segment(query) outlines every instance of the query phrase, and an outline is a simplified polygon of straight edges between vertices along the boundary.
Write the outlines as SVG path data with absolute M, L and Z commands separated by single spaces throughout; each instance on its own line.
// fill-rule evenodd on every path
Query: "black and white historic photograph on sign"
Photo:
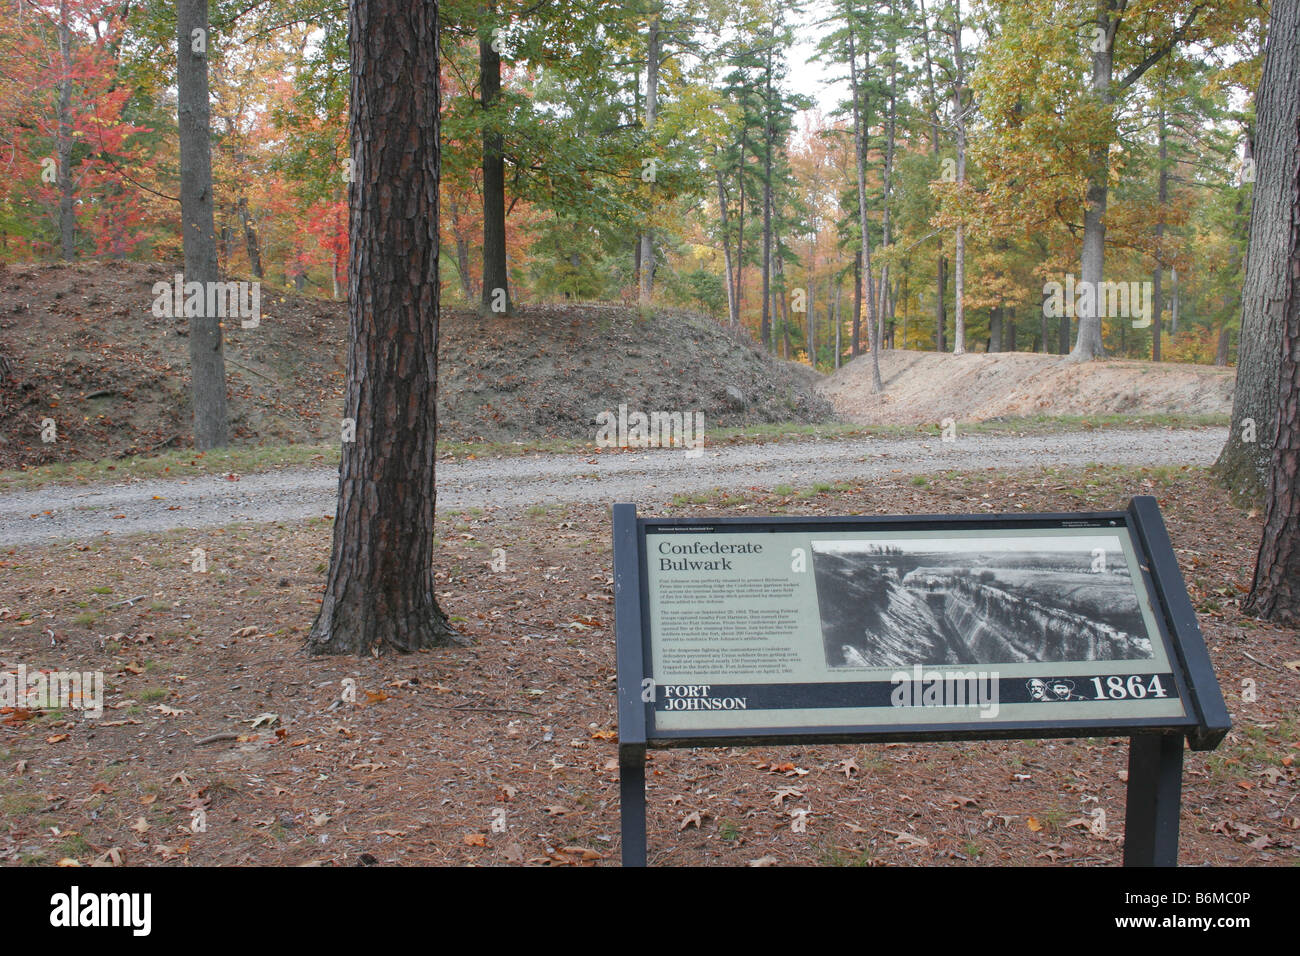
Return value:
M 1116 535 L 985 537 L 814 541 L 811 545 L 826 661 L 829 667 L 867 667 L 1081 661 L 1140 660 L 1153 658 L 1152 646 L 1120 539 Z

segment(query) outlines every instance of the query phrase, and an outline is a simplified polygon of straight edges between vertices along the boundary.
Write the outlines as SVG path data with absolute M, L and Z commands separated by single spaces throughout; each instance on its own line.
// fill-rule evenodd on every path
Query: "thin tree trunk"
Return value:
M 71 100 L 73 80 L 71 74 L 71 33 L 67 0 L 61 0 L 58 31 L 60 66 L 57 155 L 58 168 L 56 172 L 60 195 L 59 220 L 62 259 L 71 262 L 75 254 L 75 234 L 76 214 L 72 170 L 72 150 L 73 146 Z
M 1179 309 L 1180 304 L 1179 299 L 1179 291 L 1178 274 L 1176 269 L 1171 269 L 1171 300 L 1170 305 L 1171 317 L 1170 334 L 1171 338 L 1177 335 L 1178 331 Z
M 879 330 L 875 314 L 873 279 L 870 258 L 870 247 L 865 182 L 866 146 L 866 132 L 863 127 L 855 46 L 855 26 L 856 12 L 851 3 L 849 9 L 849 54 L 856 164 L 856 174 L 861 236 L 862 277 L 868 282 L 864 297 L 867 308 L 867 322 L 871 337 L 872 393 L 880 393 L 883 389 L 879 366 Z
M 1167 120 L 1164 97 L 1167 86 L 1168 67 L 1162 71 L 1160 87 L 1161 101 L 1158 113 L 1159 172 L 1158 181 L 1158 216 L 1156 226 L 1156 261 L 1153 279 L 1152 361 L 1161 362 L 1164 300 L 1163 279 L 1163 260 L 1164 256 L 1163 239 L 1165 231 L 1165 215 L 1168 198 L 1168 177 Z
M 1089 172 L 1085 196 L 1084 228 L 1080 269 L 1081 282 L 1099 291 L 1104 269 L 1105 215 L 1108 201 L 1109 145 L 1108 141 L 1095 144 L 1089 154 Z M 1114 32 L 1119 26 L 1110 16 L 1115 0 L 1097 0 L 1096 28 L 1102 31 L 1105 41 L 1091 53 L 1092 67 L 1090 90 L 1099 103 L 1109 111 L 1115 101 L 1111 90 Z M 1076 342 L 1070 356 L 1073 361 L 1089 360 L 1105 356 L 1096 294 L 1083 300 L 1086 304 L 1078 313 L 1078 330 Z
M 485 24 L 479 32 L 479 62 L 481 107 L 488 117 L 482 138 L 483 241 L 483 263 L 481 307 L 486 314 L 513 314 L 513 309 L 508 280 L 505 216 L 505 189 L 504 138 L 499 126 L 499 117 L 491 115 L 500 100 L 501 84 L 501 59 L 499 51 L 493 48 L 495 40 L 489 27 L 495 20 L 495 6 L 489 3 L 485 9 Z
M 773 43 L 770 36 L 766 56 L 764 99 L 764 171 L 762 192 L 763 200 L 763 225 L 762 230 L 763 256 L 762 287 L 763 305 L 760 322 L 761 338 L 767 348 L 771 320 L 768 294 L 770 282 L 772 191 L 772 172 L 773 142 L 775 135 L 771 98 L 772 93 Z M 809 316 L 812 311 L 810 302 Z M 810 284 L 809 295 L 812 291 Z
M 1049 338 L 1050 334 L 1050 324 L 1045 305 L 1048 296 L 1044 292 L 1039 311 L 1040 319 L 1040 336 L 1039 351 L 1044 354 L 1050 354 Z
M 237 213 L 240 219 L 244 235 L 245 247 L 250 265 L 250 270 L 255 278 L 261 279 L 263 275 L 258 238 L 257 233 L 250 214 L 246 197 L 241 195 L 237 202 Z
M 732 261 L 728 229 L 728 207 L 724 179 L 720 168 L 716 175 L 723 249 L 724 253 L 724 273 L 728 307 L 729 323 L 733 329 L 739 326 L 739 307 L 732 269 Z
M 433 0 L 353 0 L 350 6 L 351 94 L 351 149 L 356 177 L 350 188 L 350 320 L 345 412 L 355 423 L 355 441 L 344 441 L 330 564 L 321 609 L 306 641 L 309 653 L 356 654 L 406 652 L 460 641 L 436 601 L 433 570 L 435 498 L 437 352 L 439 331 L 438 220 L 440 161 L 437 3 Z
M 451 197 L 449 205 L 451 228 L 456 250 L 458 278 L 462 295 L 467 303 L 472 306 L 474 298 L 470 272 L 469 251 L 469 243 L 460 225 L 461 208 L 457 200 Z
M 659 78 L 661 30 L 658 9 L 652 16 L 648 29 L 646 89 L 644 124 L 647 135 L 652 137 L 657 119 L 658 85 Z M 655 267 L 655 255 L 653 231 L 647 224 L 641 237 L 639 303 L 647 307 L 652 302 Z M 655 183 L 653 179 L 648 183 L 652 210 Z
M 835 290 L 834 301 L 832 310 L 835 333 L 834 344 L 835 352 L 834 367 L 837 371 L 841 365 L 841 323 L 840 306 L 842 289 L 837 272 L 835 282 Z
M 861 257 L 855 256 L 853 262 L 853 278 L 854 298 L 851 335 L 851 356 L 856 358 L 861 352 L 860 328 L 861 322 L 862 289 L 861 278 Z
M 935 333 L 936 351 L 940 353 L 946 352 L 946 283 L 947 261 L 944 256 L 940 255 L 937 266 L 935 321 Z
M 959 190 L 966 179 L 966 127 L 964 107 L 964 67 L 962 54 L 960 0 L 956 0 L 954 7 L 954 27 L 951 33 L 955 73 L 952 95 L 956 145 L 956 180 Z M 954 321 L 953 354 L 960 355 L 965 353 L 965 324 L 964 301 L 965 275 L 965 233 L 964 222 L 959 221 L 956 228 L 954 258 Z
M 178 51 L 177 91 L 181 184 L 181 207 L 186 283 L 200 282 L 206 291 L 218 278 L 211 164 L 207 46 L 209 38 L 207 0 L 177 0 Z M 217 315 L 207 316 L 207 294 L 195 314 L 188 314 L 195 446 L 199 451 L 226 445 L 228 438 L 228 417 L 221 320 Z

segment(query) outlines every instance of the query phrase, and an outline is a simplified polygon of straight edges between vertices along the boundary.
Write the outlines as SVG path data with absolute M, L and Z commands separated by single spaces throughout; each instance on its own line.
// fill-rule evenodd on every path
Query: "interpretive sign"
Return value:
M 1125 511 L 1087 514 L 808 518 L 637 518 L 632 504 L 614 507 L 616 613 L 619 669 L 620 752 L 624 783 L 624 862 L 644 861 L 644 794 L 631 795 L 647 747 L 1066 736 L 1140 736 L 1159 758 L 1147 762 L 1181 777 L 1181 739 L 1185 734 L 1197 750 L 1215 747 L 1230 725 L 1155 499 L 1142 497 Z M 640 840 L 628 838 L 629 799 L 641 807 Z

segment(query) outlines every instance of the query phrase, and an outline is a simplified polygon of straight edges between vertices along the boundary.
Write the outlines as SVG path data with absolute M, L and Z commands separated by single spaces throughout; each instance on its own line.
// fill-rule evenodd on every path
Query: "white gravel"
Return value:
M 437 508 L 511 507 L 587 501 L 603 509 L 617 501 L 634 501 L 645 509 L 666 502 L 676 494 L 714 489 L 772 488 L 781 483 L 803 488 L 814 483 L 889 475 L 1096 464 L 1119 465 L 1208 465 L 1216 458 L 1228 435 L 1225 428 L 1104 430 L 1020 437 L 984 435 L 960 436 L 950 443 L 932 439 L 867 439 L 750 444 L 705 448 L 698 458 L 680 450 L 656 450 L 594 456 L 548 455 L 438 463 Z M 90 486 L 56 486 L 0 496 L 0 547 L 98 536 L 149 533 L 172 529 L 281 521 L 334 515 L 337 484 L 336 469 L 292 469 L 245 475 L 236 482 L 219 477 L 134 481 Z

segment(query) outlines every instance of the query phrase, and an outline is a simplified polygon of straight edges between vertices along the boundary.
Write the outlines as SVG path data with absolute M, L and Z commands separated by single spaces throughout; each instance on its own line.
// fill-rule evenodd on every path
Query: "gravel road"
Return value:
M 1225 428 L 1106 430 L 1020 437 L 971 434 L 946 443 L 935 439 L 866 439 L 733 445 L 708 448 L 694 459 L 681 449 L 595 455 L 545 455 L 438 463 L 438 506 L 440 510 L 584 502 L 606 509 L 614 501 L 634 501 L 645 508 L 661 504 L 679 493 L 788 484 L 802 488 L 814 483 L 889 475 L 1094 464 L 1153 465 L 1209 465 L 1228 437 Z M 0 546 L 53 542 L 112 533 L 118 535 L 334 515 L 338 471 L 324 468 L 282 470 L 242 476 L 237 482 L 217 476 L 182 480 L 141 480 L 85 486 L 54 486 L 0 496 Z

